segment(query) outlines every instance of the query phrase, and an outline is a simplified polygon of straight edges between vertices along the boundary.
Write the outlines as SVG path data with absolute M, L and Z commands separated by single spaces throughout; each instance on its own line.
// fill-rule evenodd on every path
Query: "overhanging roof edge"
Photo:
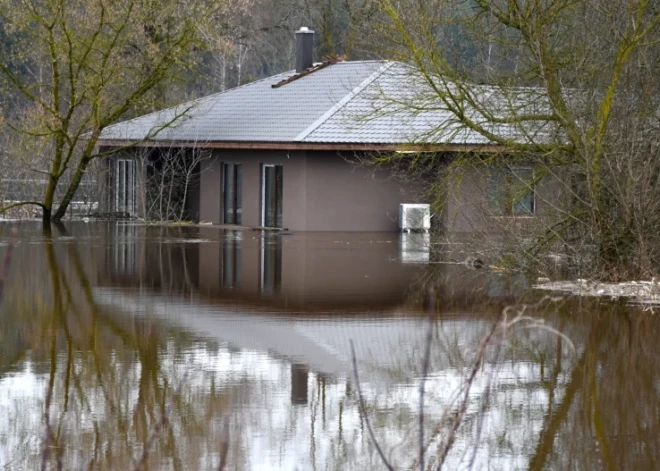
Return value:
M 496 144 L 417 144 L 395 143 L 362 143 L 302 142 L 298 141 L 290 142 L 225 141 L 204 142 L 196 141 L 148 141 L 130 142 L 119 140 L 106 140 L 97 142 L 100 147 L 122 147 L 126 149 L 133 147 L 178 148 L 234 149 L 239 150 L 324 150 L 347 151 L 406 152 L 471 152 L 498 153 L 506 150 L 502 145 Z

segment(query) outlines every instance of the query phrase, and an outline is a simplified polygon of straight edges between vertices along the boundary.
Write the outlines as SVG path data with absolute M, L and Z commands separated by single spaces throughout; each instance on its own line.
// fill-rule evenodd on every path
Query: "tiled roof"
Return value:
M 490 141 L 481 134 L 460 124 L 453 113 L 443 108 L 437 94 L 420 78 L 415 69 L 402 63 L 383 61 L 354 61 L 333 64 L 277 88 L 271 86 L 293 75 L 292 71 L 277 75 L 220 93 L 107 127 L 101 135 L 101 140 L 120 141 L 252 142 L 354 144 L 444 143 L 449 144 L 486 144 Z M 503 116 L 513 112 L 512 100 L 518 109 L 542 108 L 546 100 L 539 91 L 529 88 L 514 99 L 493 87 L 473 86 L 472 100 L 497 102 Z M 542 124 L 520 126 L 509 124 L 485 124 L 493 117 L 483 117 L 468 105 L 466 114 L 494 132 L 521 141 L 532 140 L 530 134 L 547 133 Z M 410 108 L 411 97 L 418 106 Z

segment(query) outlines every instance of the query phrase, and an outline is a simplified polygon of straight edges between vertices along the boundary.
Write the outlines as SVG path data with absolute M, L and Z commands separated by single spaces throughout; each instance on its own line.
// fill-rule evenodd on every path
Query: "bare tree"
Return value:
M 477 0 L 469 4 L 448 0 L 377 0 L 384 19 L 378 29 L 387 45 L 387 56 L 415 65 L 421 92 L 395 104 L 416 113 L 443 108 L 451 113 L 452 119 L 423 135 L 420 140 L 441 142 L 449 133 L 474 132 L 502 149 L 501 153 L 454 159 L 445 176 L 452 185 L 465 175 L 457 169 L 475 167 L 488 171 L 493 164 L 504 161 L 533 163 L 536 176 L 524 185 L 528 191 L 545 178 L 553 178 L 558 186 L 553 193 L 565 196 L 562 200 L 546 201 L 553 208 L 553 220 L 544 222 L 531 243 L 526 243 L 525 254 L 535 257 L 546 248 L 563 244 L 574 246 L 574 252 L 590 251 L 588 272 L 600 278 L 621 278 L 655 275 L 660 257 L 660 221 L 658 217 L 660 165 L 656 159 L 660 128 L 658 124 L 658 58 L 660 54 L 660 12 L 655 4 L 646 0 L 621 1 L 589 0 L 510 1 Z
M 225 5 L 224 0 L 187 0 L 183 2 L 132 0 L 111 1 L 47 0 L 38 2 L 27 0 L 1 0 L 0 5 L 4 41 L 0 66 L 0 76 L 15 105 L 4 113 L 4 122 L 13 132 L 23 136 L 34 156 L 42 156 L 34 161 L 24 161 L 25 167 L 45 181 L 42 195 L 37 199 L 12 203 L 3 209 L 19 205 L 32 205 L 40 208 L 44 222 L 62 219 L 94 159 L 113 151 L 98 152 L 96 144 L 104 128 L 131 113 L 142 110 L 151 100 L 150 94 L 164 89 L 165 85 L 182 76 L 194 64 L 197 51 L 204 46 L 199 33 L 203 21 L 212 21 Z
M 195 147 L 191 149 L 173 147 L 163 150 L 146 151 L 139 154 L 139 173 L 144 180 L 140 185 L 146 192 L 146 197 L 143 202 L 143 207 L 141 211 L 145 218 L 151 221 L 183 221 L 188 216 L 187 211 L 191 202 L 191 192 L 193 188 L 197 188 L 203 161 L 211 157 L 211 150 Z

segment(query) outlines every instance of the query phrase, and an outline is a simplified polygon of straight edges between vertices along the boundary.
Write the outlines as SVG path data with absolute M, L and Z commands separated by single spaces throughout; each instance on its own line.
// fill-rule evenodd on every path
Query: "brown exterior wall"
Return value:
M 214 153 L 212 160 L 205 162 L 201 173 L 200 192 L 200 220 L 218 224 L 222 224 L 222 163 L 235 163 L 242 164 L 242 224 L 248 226 L 261 226 L 260 216 L 261 184 L 261 164 L 269 164 L 284 165 L 283 186 L 283 227 L 293 230 L 305 230 L 305 184 L 306 156 L 304 151 L 261 151 L 239 150 L 219 150 Z
M 346 161 L 338 153 L 327 151 L 281 151 L 217 150 L 212 160 L 206 162 L 201 174 L 199 212 L 199 220 L 218 224 L 222 223 L 222 178 L 221 171 L 223 162 L 239 163 L 243 165 L 242 224 L 248 226 L 260 226 L 261 194 L 261 163 L 283 165 L 283 227 L 293 231 L 360 231 L 383 232 L 398 230 L 398 216 L 399 204 L 417 202 L 412 187 L 405 187 L 390 179 L 388 172 L 356 167 Z
M 535 209 L 533 214 L 527 215 L 506 215 L 494 214 L 489 206 L 488 193 L 488 172 L 485 167 L 462 170 L 459 185 L 448 193 L 443 225 L 447 233 L 454 234 L 501 234 L 524 235 L 536 230 L 556 216 L 553 212 L 552 207 L 558 207 L 561 191 L 561 185 L 559 181 L 550 177 L 546 177 L 536 185 L 534 193 Z
M 306 230 L 311 231 L 398 231 L 399 204 L 404 203 L 415 203 L 419 201 L 413 186 L 401 184 L 393 179 L 388 171 L 354 166 L 335 152 L 308 152 L 307 179 L 306 183 L 307 187 Z
M 215 149 L 211 159 L 202 162 L 199 186 L 191 187 L 187 206 L 188 217 L 222 225 L 222 162 L 242 164 L 242 226 L 261 227 L 261 164 L 283 165 L 283 227 L 292 231 L 325 232 L 390 232 L 398 230 L 399 204 L 422 202 L 420 189 L 411 184 L 404 184 L 392 178 L 389 171 L 356 166 L 334 151 L 233 150 Z M 442 219 L 435 222 L 449 234 L 508 234 L 521 235 L 542 227 L 555 216 L 552 207 L 561 207 L 559 195 L 566 192 L 558 178 L 546 178 L 537 185 L 535 193 L 535 212 L 531 215 L 494 215 L 488 205 L 488 175 L 486 166 L 476 166 L 469 170 L 461 169 L 460 185 L 449 189 Z M 143 217 L 144 199 L 144 188 L 138 188 L 138 215 Z M 110 190 L 102 203 L 102 210 L 111 210 L 113 198 Z M 117 155 L 125 158 L 133 155 L 129 150 Z M 145 178 L 141 175 L 140 186 Z

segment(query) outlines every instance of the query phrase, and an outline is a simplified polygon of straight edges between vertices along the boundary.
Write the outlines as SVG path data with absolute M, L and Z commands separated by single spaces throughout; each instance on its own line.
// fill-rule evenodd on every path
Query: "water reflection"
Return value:
M 524 279 L 505 277 L 454 265 L 404 263 L 399 238 L 388 234 L 282 235 L 221 231 L 216 228 L 169 228 L 114 224 L 74 224 L 44 235 L 37 225 L 22 224 L 0 315 L 0 468 L 21 470 L 41 468 L 43 462 L 53 469 L 135 469 L 146 456 L 143 469 L 218 469 L 226 450 L 227 469 L 383 469 L 359 408 L 352 374 L 350 344 L 354 346 L 367 411 L 376 437 L 397 469 L 417 468 L 418 397 L 428 322 L 425 312 L 425 286 L 433 285 L 437 294 L 425 410 L 426 460 L 432 465 L 451 430 L 452 419 L 482 338 L 503 306 L 528 296 Z M 655 316 L 620 305 L 572 300 L 528 312 L 572 341 L 541 328 L 516 328 L 507 333 L 498 355 L 491 347 L 469 393 L 469 403 L 444 468 L 454 469 L 656 469 L 658 456 L 659 322 Z M 0 225 L 0 243 L 7 245 L 9 227 Z
M 135 241 L 138 233 L 138 226 L 129 224 L 117 224 L 113 226 L 112 243 L 112 271 L 114 275 L 120 278 L 124 277 L 133 278 L 138 274 L 138 260 Z
M 399 236 L 401 260 L 405 262 L 422 263 L 430 261 L 431 237 L 429 233 L 403 233 Z
M 222 246 L 221 273 L 222 271 L 222 287 L 225 289 L 233 289 L 240 284 L 241 276 L 241 243 L 243 231 L 227 231 Z
M 260 281 L 259 285 L 260 293 L 265 296 L 272 296 L 280 293 L 282 280 L 282 236 L 278 233 L 272 232 L 263 234 L 260 240 Z
M 291 364 L 291 403 L 294 405 L 306 405 L 308 401 L 308 388 L 309 370 L 307 365 L 295 364 Z

